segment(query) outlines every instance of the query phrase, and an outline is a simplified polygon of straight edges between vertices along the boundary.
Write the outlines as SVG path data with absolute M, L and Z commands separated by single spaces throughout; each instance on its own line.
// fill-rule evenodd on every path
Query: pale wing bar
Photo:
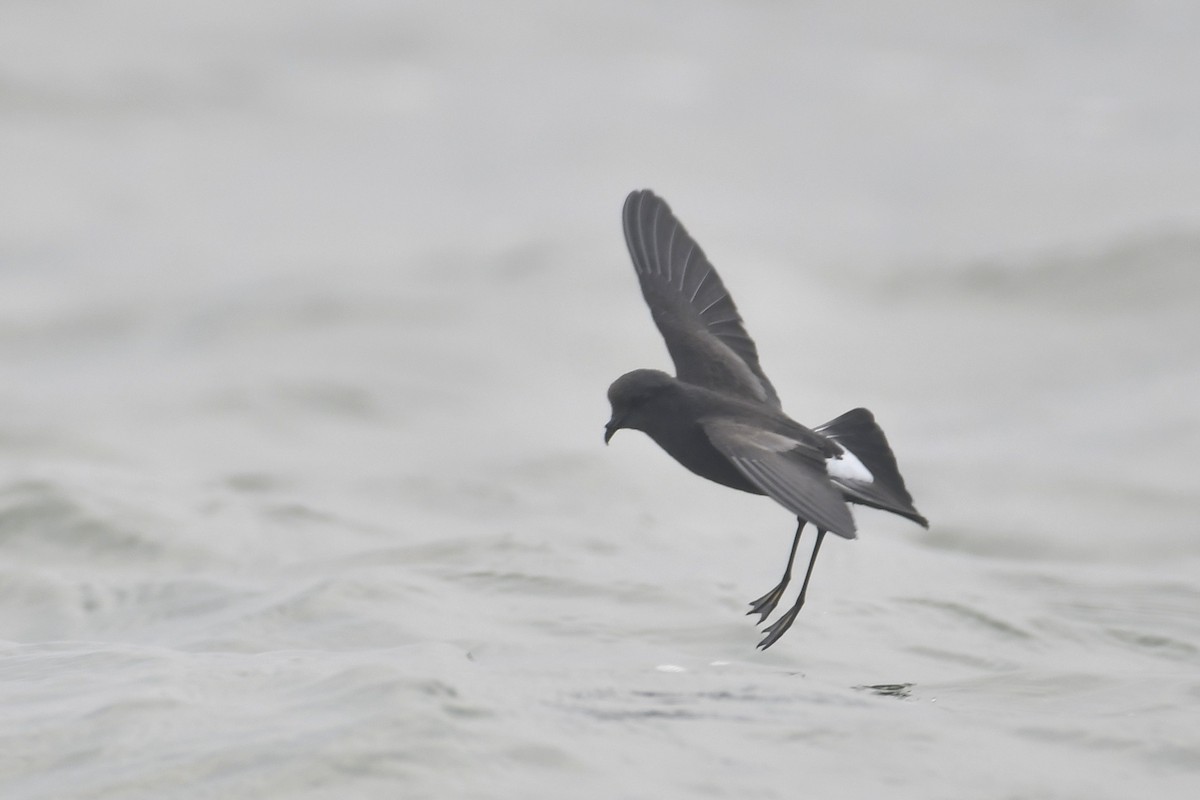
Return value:
M 823 456 L 811 447 L 782 435 L 769 432 L 731 420 L 709 420 L 700 422 L 711 442 L 752 483 L 770 497 L 801 518 L 820 528 L 846 538 L 856 538 L 855 523 L 838 487 L 833 484 L 825 473 Z

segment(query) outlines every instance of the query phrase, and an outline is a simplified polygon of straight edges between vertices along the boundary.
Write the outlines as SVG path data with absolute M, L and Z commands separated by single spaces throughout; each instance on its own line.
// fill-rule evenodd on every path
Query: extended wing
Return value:
M 623 217 L 626 240 L 644 296 L 674 362 L 678 379 L 717 391 L 780 406 L 778 395 L 761 369 L 755 344 L 746 332 L 734 302 L 701 249 L 674 216 L 666 203 L 647 189 L 630 193 L 625 203 Z
M 826 456 L 813 446 L 783 435 L 732 420 L 710 419 L 702 420 L 701 424 L 713 445 L 750 481 L 767 495 L 796 515 L 821 529 L 849 538 L 856 538 L 855 523 L 838 487 L 831 481 L 826 471 Z

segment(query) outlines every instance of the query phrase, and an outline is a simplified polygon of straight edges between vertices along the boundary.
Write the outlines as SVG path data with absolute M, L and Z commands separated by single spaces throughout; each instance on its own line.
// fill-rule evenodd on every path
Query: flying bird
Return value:
M 811 523 L 817 534 L 795 604 L 766 629 L 758 648 L 769 648 L 790 628 L 803 605 L 816 559 L 826 532 L 853 540 L 857 533 L 848 502 L 895 513 L 928 528 L 928 522 L 915 508 L 885 435 L 869 410 L 859 407 L 811 430 L 785 415 L 776 391 L 760 366 L 757 350 L 728 291 L 706 256 L 662 199 L 647 189 L 630 193 L 622 210 L 625 238 L 645 300 L 675 365 L 675 377 L 659 370 L 639 369 L 620 376 L 607 391 L 613 413 L 605 428 L 605 444 L 620 429 L 641 430 L 689 471 L 725 486 L 771 498 L 797 517 L 798 522 L 782 581 L 749 605 L 761 624 L 774 611 L 789 584 L 802 530 Z

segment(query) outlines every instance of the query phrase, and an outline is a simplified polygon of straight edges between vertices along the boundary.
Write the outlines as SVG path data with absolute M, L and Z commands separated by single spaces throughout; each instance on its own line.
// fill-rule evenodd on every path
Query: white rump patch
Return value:
M 831 478 L 854 481 L 860 483 L 873 483 L 874 476 L 865 466 L 849 449 L 838 443 L 842 451 L 840 456 L 829 457 L 826 461 L 827 473 Z

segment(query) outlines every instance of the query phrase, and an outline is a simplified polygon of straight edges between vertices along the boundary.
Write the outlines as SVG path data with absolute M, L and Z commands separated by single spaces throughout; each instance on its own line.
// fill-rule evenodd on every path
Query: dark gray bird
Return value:
M 698 475 L 734 489 L 768 496 L 797 516 L 798 523 L 784 575 L 778 585 L 749 605 L 763 622 L 773 612 L 787 586 L 804 525 L 811 523 L 818 531 L 796 604 L 766 629 L 758 648 L 770 647 L 788 630 L 804 603 L 815 560 L 827 531 L 851 540 L 857 536 L 848 501 L 895 513 L 928 528 L 928 521 L 916 511 L 885 436 L 867 409 L 854 409 L 812 430 L 785 415 L 776 392 L 760 366 L 757 351 L 729 294 L 710 262 L 661 198 L 646 189 L 629 194 L 623 212 L 625 239 L 646 301 L 677 369 L 675 378 L 659 370 L 639 369 L 619 377 L 607 390 L 613 413 L 605 429 L 605 443 L 621 428 L 643 431 L 682 465 Z

